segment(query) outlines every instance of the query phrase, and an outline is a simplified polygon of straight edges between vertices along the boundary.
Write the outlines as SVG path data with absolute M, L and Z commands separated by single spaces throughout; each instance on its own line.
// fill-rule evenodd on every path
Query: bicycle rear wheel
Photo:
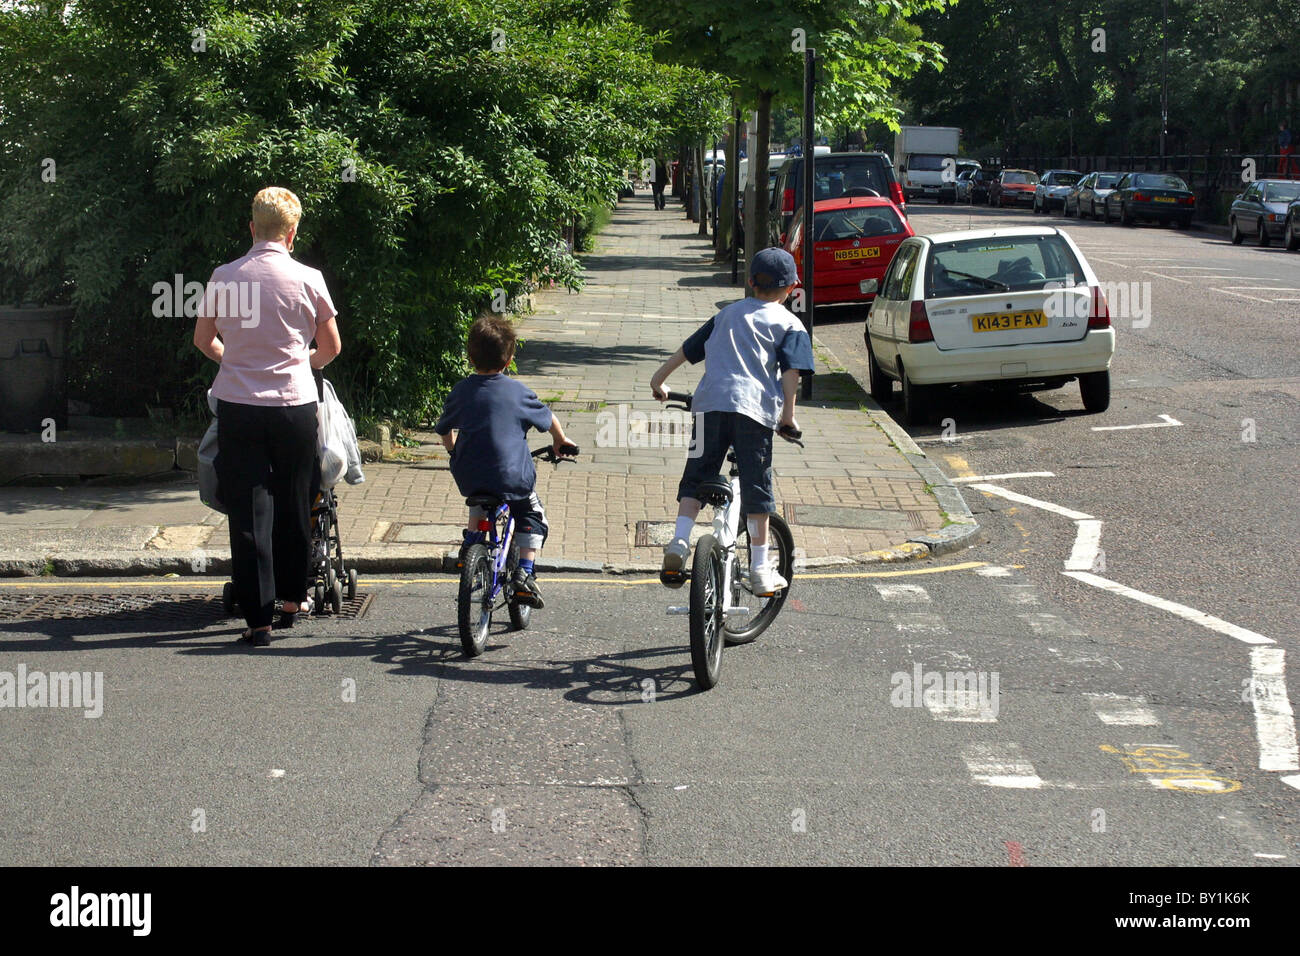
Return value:
M 695 676 L 702 690 L 708 690 L 716 685 L 720 676 L 721 657 L 724 644 L 722 578 L 722 552 L 713 535 L 705 535 L 696 544 L 690 588 L 690 647 Z
M 511 624 L 514 630 L 524 630 L 529 626 L 531 615 L 532 607 L 515 600 L 511 583 L 519 562 L 519 549 L 517 543 L 512 542 L 510 559 L 507 565 L 505 573 L 509 597 L 507 603 L 507 607 Z
M 475 657 L 481 654 L 485 648 L 490 627 L 493 608 L 492 597 L 492 568 L 487 546 L 477 542 L 466 551 L 458 595 L 458 619 L 459 633 L 464 653 L 469 657 Z
M 748 530 L 742 526 L 736 545 L 736 557 L 732 587 L 732 606 L 749 608 L 750 614 L 726 621 L 725 636 L 727 645 L 738 645 L 752 642 L 770 625 L 780 611 L 790 590 L 789 586 L 768 597 L 755 596 L 748 588 L 750 567 Z M 775 556 L 780 574 L 793 585 L 794 545 L 792 534 L 783 519 L 773 513 L 769 518 L 769 553 Z

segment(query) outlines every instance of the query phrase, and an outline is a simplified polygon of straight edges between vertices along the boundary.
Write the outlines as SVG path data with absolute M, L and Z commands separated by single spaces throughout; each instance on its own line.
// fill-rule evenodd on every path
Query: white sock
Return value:
M 766 566 L 768 558 L 769 545 L 751 545 L 750 549 L 751 553 L 751 568 L 761 568 Z
M 693 518 L 678 515 L 675 526 L 674 537 L 689 541 L 695 522 Z

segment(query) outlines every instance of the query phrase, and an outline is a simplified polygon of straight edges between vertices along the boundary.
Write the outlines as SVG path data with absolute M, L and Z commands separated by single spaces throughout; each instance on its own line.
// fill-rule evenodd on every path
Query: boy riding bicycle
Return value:
M 750 544 L 750 588 L 755 595 L 767 595 L 788 586 L 768 552 L 768 516 L 775 511 L 771 472 L 773 431 L 797 427 L 794 412 L 800 370 L 813 370 L 811 339 L 800 321 L 782 305 L 799 280 L 795 262 L 787 251 L 773 247 L 756 252 L 749 271 L 753 295 L 724 308 L 698 330 L 657 370 L 650 382 L 653 395 L 660 402 L 669 398 L 663 382 L 682 364 L 705 361 L 705 372 L 695 392 L 691 407 L 697 414 L 691 447 L 696 456 L 688 459 L 678 490 L 679 508 L 673 540 L 665 547 L 660 581 L 675 589 L 685 581 L 684 569 L 691 550 L 689 537 L 702 503 L 694 496 L 701 482 L 718 475 L 728 449 L 734 447 Z
M 548 533 L 544 509 L 535 491 L 536 471 L 526 437 L 530 427 L 551 433 L 555 455 L 560 456 L 563 448 L 571 445 L 558 419 L 531 389 L 504 374 L 514 355 L 517 336 L 510 321 L 502 316 L 486 315 L 475 321 L 468 334 L 467 352 L 476 372 L 459 382 L 448 395 L 442 413 L 434 429 L 451 455 L 451 471 L 462 496 L 494 495 L 506 502 L 516 523 L 520 560 L 510 586 L 519 602 L 539 609 L 545 606 L 535 576 L 535 558 Z M 481 508 L 471 508 L 462 550 L 483 538 L 477 524 L 484 514 Z

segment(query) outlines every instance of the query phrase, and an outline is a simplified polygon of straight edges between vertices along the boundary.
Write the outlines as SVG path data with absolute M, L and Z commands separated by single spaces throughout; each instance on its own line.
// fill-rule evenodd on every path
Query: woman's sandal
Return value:
M 258 629 L 246 629 L 242 634 L 238 640 L 239 643 L 246 643 L 252 646 L 268 646 L 270 643 L 270 634 L 269 629 L 260 628 Z
M 293 627 L 298 614 L 310 616 L 314 609 L 313 603 L 309 597 L 300 603 L 298 610 L 294 612 L 289 612 L 281 611 L 279 617 L 272 626 L 275 629 L 285 629 Z

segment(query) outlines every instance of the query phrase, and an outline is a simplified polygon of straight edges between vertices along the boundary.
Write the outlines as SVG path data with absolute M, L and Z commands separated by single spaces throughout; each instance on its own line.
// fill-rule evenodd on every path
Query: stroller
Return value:
M 351 484 L 364 483 L 354 425 L 343 409 L 332 386 L 317 370 L 315 374 L 320 401 L 320 431 L 317 473 L 312 492 L 310 555 L 307 588 L 313 600 L 313 613 L 322 614 L 327 606 L 335 616 L 342 611 L 345 589 L 347 601 L 356 599 L 358 578 L 356 568 L 347 566 L 344 558 L 338 519 L 338 497 L 333 488 L 341 477 Z M 200 497 L 204 504 L 220 513 L 227 513 L 219 499 L 215 466 L 217 452 L 217 424 L 215 418 L 200 444 L 198 452 Z M 239 616 L 233 581 L 226 581 L 222 593 L 223 609 L 229 617 Z M 216 415 L 216 402 L 209 394 L 209 408 Z

